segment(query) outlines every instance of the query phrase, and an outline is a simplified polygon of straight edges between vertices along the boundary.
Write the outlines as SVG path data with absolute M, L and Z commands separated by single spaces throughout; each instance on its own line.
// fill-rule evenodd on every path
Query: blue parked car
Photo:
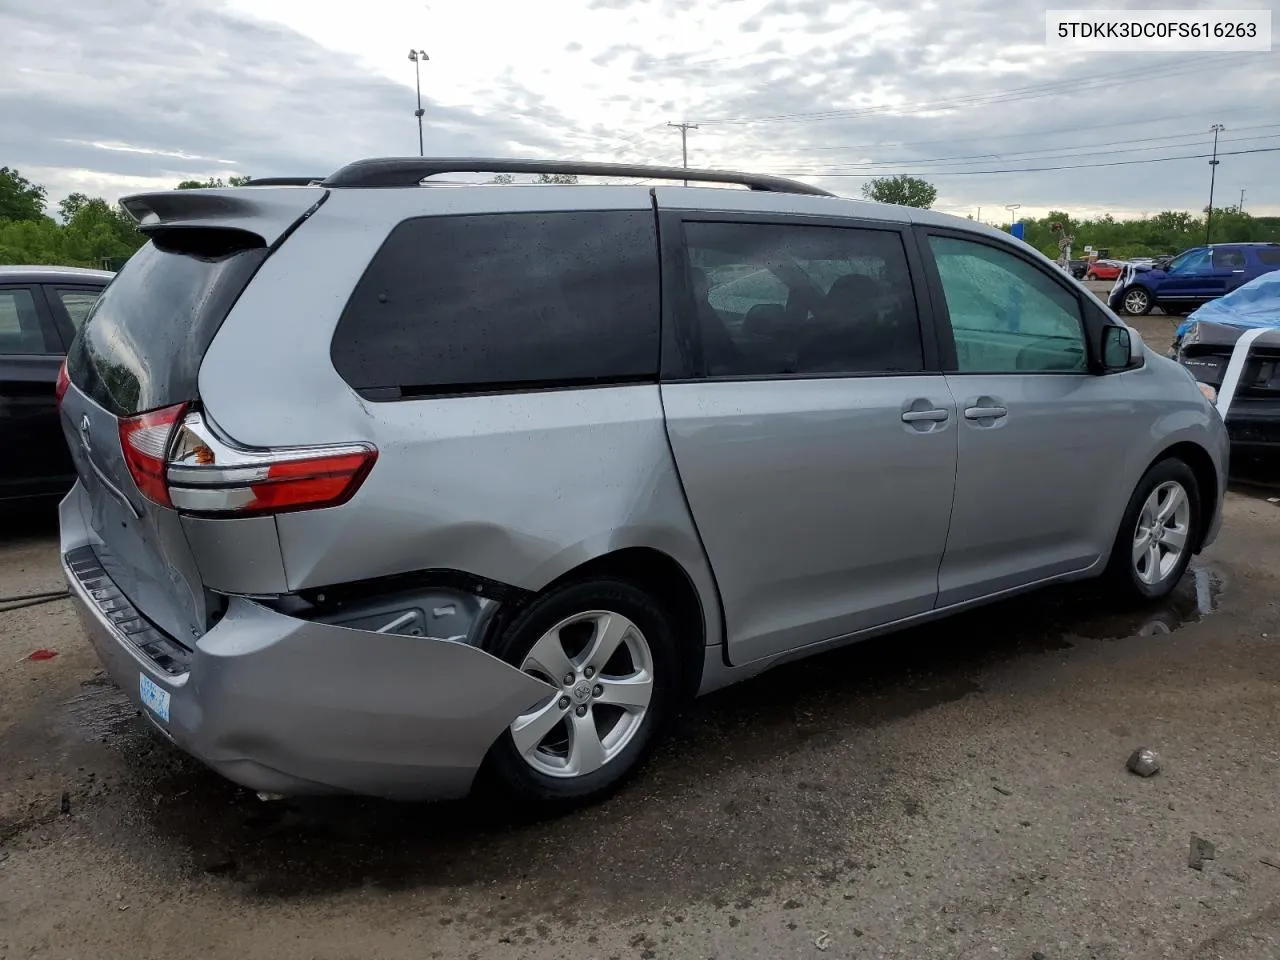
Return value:
M 1164 267 L 1129 263 L 1118 277 L 1109 295 L 1108 303 L 1112 310 L 1133 315 L 1144 315 L 1157 305 L 1168 313 L 1184 314 L 1212 300 L 1219 298 L 1261 275 L 1280 268 L 1280 243 L 1257 242 L 1253 243 L 1225 243 L 1193 248 L 1182 252 Z

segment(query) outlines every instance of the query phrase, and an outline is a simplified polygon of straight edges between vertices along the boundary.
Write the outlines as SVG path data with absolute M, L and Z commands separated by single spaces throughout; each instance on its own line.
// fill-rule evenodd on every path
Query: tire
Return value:
M 527 808 L 570 808 L 602 799 L 615 790 L 644 764 L 676 710 L 681 690 L 680 663 L 675 632 L 668 614 L 648 593 L 619 579 L 599 577 L 562 586 L 533 602 L 508 625 L 492 643 L 489 652 L 518 668 L 556 685 L 556 694 L 513 722 L 489 751 L 484 775 L 493 787 Z M 592 647 L 603 638 L 617 643 L 613 656 L 591 657 Z M 636 706 L 643 697 L 644 676 L 648 677 L 648 701 L 641 707 Z M 610 702 L 633 701 L 627 708 Z M 556 646 L 564 656 L 557 663 Z
M 1095 273 L 1089 272 L 1091 273 L 1086 273 L 1084 279 L 1091 281 L 1095 281 L 1098 279 Z
M 1147 315 L 1155 304 L 1149 292 L 1139 285 L 1132 285 L 1124 290 L 1120 301 L 1126 314 L 1136 316 Z
M 1114 543 L 1106 574 L 1112 585 L 1122 595 L 1139 600 L 1159 600 L 1169 595 L 1183 575 L 1202 534 L 1200 494 L 1194 473 L 1184 461 L 1173 457 L 1155 463 L 1142 477 L 1130 498 Z M 1157 526 L 1151 522 L 1163 512 L 1169 515 Z M 1175 557 L 1171 545 L 1180 540 L 1181 545 Z

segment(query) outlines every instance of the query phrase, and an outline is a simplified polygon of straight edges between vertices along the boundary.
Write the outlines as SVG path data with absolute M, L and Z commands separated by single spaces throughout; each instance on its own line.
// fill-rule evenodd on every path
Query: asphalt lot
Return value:
M 470 804 L 404 805 L 358 800 L 263 803 L 183 757 L 156 736 L 101 673 L 65 601 L 0 614 L 0 957 L 261 958 L 771 957 L 1252 958 L 1280 957 L 1280 633 L 1280 506 L 1265 487 L 1244 487 L 1229 494 L 1224 531 L 1166 605 L 1120 610 L 1088 586 L 1052 590 L 783 668 L 700 701 L 644 773 L 616 798 L 586 811 L 542 823 Z M 31 513 L 0 525 L 0 595 L 60 588 L 53 518 Z M 1148 780 L 1127 773 L 1124 760 L 1139 745 L 1158 750 L 1164 769 Z M 1214 844 L 1216 857 L 1191 870 L 1187 852 L 1193 834 Z M 1167 317 L 1136 324 L 1153 345 L 1173 327 Z M 24 659 L 38 647 L 58 651 L 53 660 Z

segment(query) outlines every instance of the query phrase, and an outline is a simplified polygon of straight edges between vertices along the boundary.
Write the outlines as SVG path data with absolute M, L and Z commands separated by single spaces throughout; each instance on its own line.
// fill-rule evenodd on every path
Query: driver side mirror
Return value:
M 1104 371 L 1108 372 L 1126 369 L 1133 363 L 1133 343 L 1130 331 L 1127 327 L 1113 324 L 1105 327 L 1103 331 L 1102 356 Z

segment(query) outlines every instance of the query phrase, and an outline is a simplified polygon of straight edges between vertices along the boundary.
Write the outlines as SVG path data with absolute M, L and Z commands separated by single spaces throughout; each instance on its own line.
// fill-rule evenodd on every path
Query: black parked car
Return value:
M 75 483 L 75 472 L 58 419 L 57 406 L 57 383 L 63 358 L 72 338 L 114 273 L 104 271 L 64 267 L 22 266 L 0 266 L 0 449 L 7 452 L 0 460 L 0 504 L 32 497 L 61 496 Z

